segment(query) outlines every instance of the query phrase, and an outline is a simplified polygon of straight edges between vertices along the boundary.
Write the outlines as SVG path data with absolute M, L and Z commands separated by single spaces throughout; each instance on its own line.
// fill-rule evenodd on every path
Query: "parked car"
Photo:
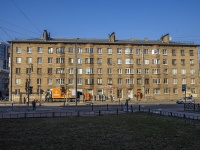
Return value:
M 195 101 L 193 97 L 186 97 L 186 99 L 185 101 L 185 97 L 182 98 L 176 101 L 177 104 L 190 103 L 194 103 Z

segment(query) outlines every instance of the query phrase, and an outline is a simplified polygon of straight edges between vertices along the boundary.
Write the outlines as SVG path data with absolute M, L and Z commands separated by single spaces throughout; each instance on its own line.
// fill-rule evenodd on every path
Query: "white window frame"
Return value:
M 133 59 L 131 58 L 126 58 L 125 60 L 125 64 L 133 64 Z
M 117 54 L 122 54 L 122 49 L 121 48 L 117 48 Z
M 125 48 L 125 54 L 133 54 L 133 50 L 130 48 Z
M 48 47 L 48 54 L 52 54 L 53 52 L 53 48 L 52 47 Z
M 97 48 L 97 54 L 102 54 L 102 48 Z
M 107 54 L 112 54 L 112 48 L 107 48 Z
M 117 70 L 118 74 L 122 74 L 122 69 L 120 68 L 118 69 Z

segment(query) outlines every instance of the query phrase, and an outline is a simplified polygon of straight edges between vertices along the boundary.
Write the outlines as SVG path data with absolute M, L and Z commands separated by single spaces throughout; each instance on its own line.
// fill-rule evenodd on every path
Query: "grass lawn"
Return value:
M 41 149 L 56 150 L 60 149 L 69 150 L 73 150 L 104 149 L 109 150 L 126 149 L 140 149 L 149 150 L 147 149 L 168 150 L 174 149 L 178 150 L 183 149 L 200 150 L 200 121 L 193 121 L 185 119 L 142 113 L 132 113 L 134 114 L 113 115 L 86 117 L 74 117 L 52 118 L 43 118 L 21 119 L 0 119 L 0 150 L 30 150 L 32 149 L 37 150 Z

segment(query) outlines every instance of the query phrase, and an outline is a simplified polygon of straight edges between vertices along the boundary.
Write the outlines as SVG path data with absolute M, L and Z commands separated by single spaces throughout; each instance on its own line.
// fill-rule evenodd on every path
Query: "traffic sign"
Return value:
M 182 91 L 186 91 L 186 84 L 182 84 Z

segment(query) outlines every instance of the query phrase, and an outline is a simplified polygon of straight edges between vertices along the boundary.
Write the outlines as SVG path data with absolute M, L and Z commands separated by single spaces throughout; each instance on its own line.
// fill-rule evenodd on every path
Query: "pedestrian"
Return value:
M 26 97 L 24 97 L 24 105 L 26 102 Z
M 28 96 L 26 99 L 26 104 L 28 104 Z
M 35 98 L 32 102 L 33 110 L 34 112 L 36 109 L 36 102 Z

